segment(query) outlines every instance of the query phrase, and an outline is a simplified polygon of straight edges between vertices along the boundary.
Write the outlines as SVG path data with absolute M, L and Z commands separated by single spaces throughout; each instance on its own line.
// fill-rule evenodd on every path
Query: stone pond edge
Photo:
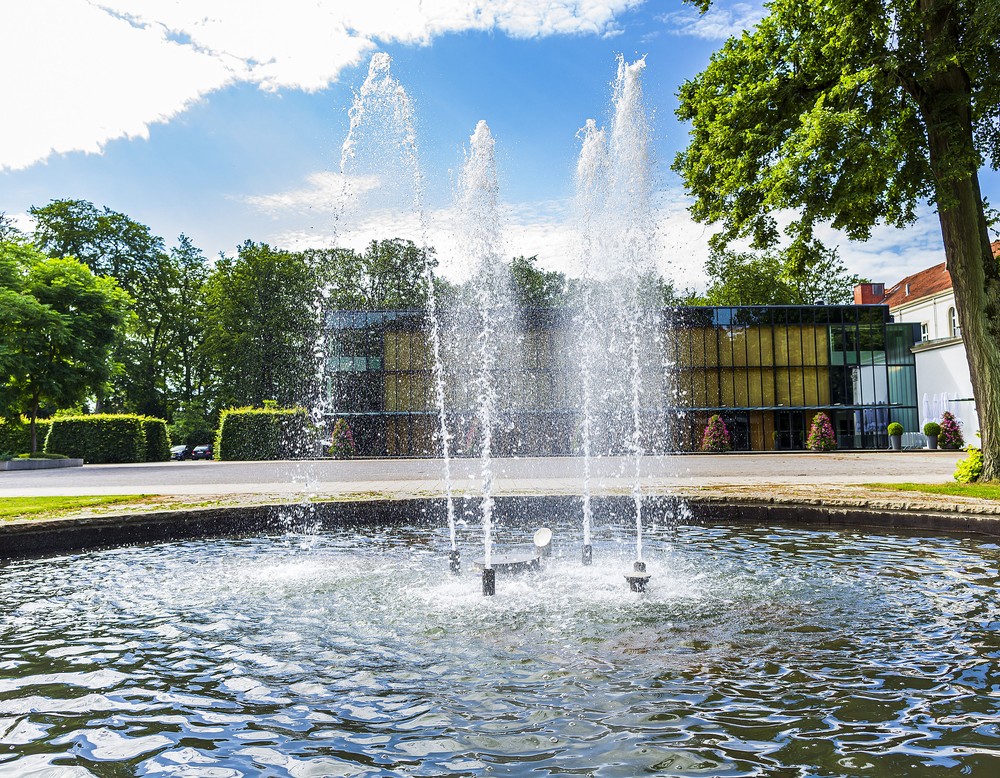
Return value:
M 195 538 L 260 535 L 319 528 L 419 523 L 441 527 L 446 519 L 443 498 L 409 497 L 321 502 L 305 506 L 300 502 L 277 502 L 266 504 L 106 514 L 99 516 L 17 521 L 0 524 L 0 561 L 31 557 Z M 903 502 L 894 506 L 852 505 L 842 501 L 754 499 L 691 494 L 680 496 L 649 496 L 647 502 L 682 516 L 681 523 L 726 523 L 773 524 L 878 530 L 926 531 L 1000 537 L 1000 514 L 990 511 L 976 512 L 907 507 Z M 498 521 L 532 526 L 570 520 L 579 515 L 579 497 L 574 495 L 512 495 L 495 497 L 495 516 Z M 632 498 L 626 494 L 595 497 L 595 506 L 611 521 L 633 521 Z M 469 507 L 473 514 L 479 500 L 470 496 L 459 501 L 459 514 Z

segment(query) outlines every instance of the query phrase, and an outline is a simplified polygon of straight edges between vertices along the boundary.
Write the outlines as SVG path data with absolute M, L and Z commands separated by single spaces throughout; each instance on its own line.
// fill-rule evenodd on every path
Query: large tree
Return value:
M 397 239 L 371 240 L 363 253 L 345 248 L 308 250 L 303 253 L 307 263 L 315 268 L 326 288 L 327 304 L 332 310 L 387 310 L 424 309 L 427 304 L 427 293 L 424 281 L 424 250 L 428 252 L 428 259 L 433 269 L 438 264 L 431 249 L 422 249 L 410 240 Z
M 678 116 L 692 123 L 690 144 L 674 163 L 695 201 L 691 211 L 697 220 L 722 224 L 718 245 L 738 237 L 750 237 L 758 249 L 780 241 L 774 213 L 787 209 L 796 214 L 787 229 L 791 255 L 805 262 L 816 224 L 828 223 L 863 241 L 878 222 L 904 227 L 914 221 L 917 204 L 927 199 L 936 206 L 965 342 L 981 426 L 985 480 L 1000 480 L 1000 272 L 992 254 L 978 175 L 981 165 L 1000 166 L 1000 8 L 995 0 L 776 0 L 768 5 L 769 15 L 753 30 L 727 42 L 702 73 L 681 85 Z M 711 0 L 697 0 L 704 11 Z
M 113 278 L 96 276 L 82 263 L 72 258 L 48 258 L 28 245 L 0 242 L 0 402 L 7 417 L 27 413 L 31 423 L 31 451 L 37 451 L 36 421 L 42 404 L 65 407 L 79 403 L 108 380 L 111 368 L 111 353 L 118 329 L 126 314 L 130 300 Z
M 206 285 L 206 351 L 213 360 L 220 378 L 219 399 L 225 405 L 260 405 L 267 399 L 285 405 L 313 402 L 319 389 L 318 383 L 321 328 L 321 279 L 314 266 L 301 255 L 247 241 L 239 247 L 237 257 L 220 257 Z
M 52 257 L 72 256 L 86 263 L 95 274 L 113 276 L 126 291 L 137 297 L 141 288 L 152 273 L 164 249 L 163 240 L 151 232 L 149 228 L 126 215 L 106 207 L 99 208 L 89 201 L 62 199 L 51 201 L 44 206 L 30 208 L 29 212 L 35 219 L 34 243 Z
M 704 304 L 721 306 L 744 305 L 782 305 L 847 304 L 853 300 L 853 288 L 864 280 L 848 271 L 835 250 L 817 247 L 806 267 L 796 267 L 779 251 L 737 252 L 720 249 L 713 250 L 706 264 L 709 283 L 704 299 Z

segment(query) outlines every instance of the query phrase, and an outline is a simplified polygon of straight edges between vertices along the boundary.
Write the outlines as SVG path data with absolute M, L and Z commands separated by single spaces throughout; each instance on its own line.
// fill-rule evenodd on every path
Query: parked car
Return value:
M 190 459 L 204 459 L 209 460 L 213 459 L 213 450 L 211 445 L 202 445 L 194 447 L 190 455 Z
M 170 459 L 181 461 L 187 459 L 191 456 L 191 447 L 184 445 L 177 445 L 170 448 Z

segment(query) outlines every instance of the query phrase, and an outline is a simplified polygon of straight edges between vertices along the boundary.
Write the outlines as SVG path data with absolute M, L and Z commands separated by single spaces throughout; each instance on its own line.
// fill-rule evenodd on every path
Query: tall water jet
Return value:
M 604 204 L 606 193 L 603 186 L 607 176 L 607 143 L 605 131 L 598 128 L 594 120 L 589 120 L 578 134 L 582 142 L 576 173 L 577 206 L 579 225 L 583 288 L 583 297 L 576 323 L 579 340 L 576 344 L 580 359 L 581 399 L 580 420 L 583 461 L 583 493 L 582 497 L 583 539 L 582 563 L 588 565 L 592 563 L 592 551 L 591 458 L 593 454 L 593 426 L 595 410 L 594 393 L 594 375 L 596 367 L 596 347 L 599 319 L 593 293 L 593 265 L 597 240 L 595 220 Z
M 636 572 L 642 562 L 643 540 L 641 465 L 644 450 L 642 436 L 642 372 L 644 365 L 643 352 L 652 343 L 648 300 L 643 299 L 643 279 L 650 279 L 653 269 L 650 252 L 654 236 L 651 203 L 652 183 L 651 178 L 650 125 L 643 101 L 641 74 L 645 66 L 644 58 L 628 64 L 620 55 L 612 99 L 613 113 L 609 143 L 610 169 L 609 212 L 619 214 L 614 235 L 621 264 L 632 271 L 628 275 L 634 280 L 628 290 L 629 338 L 630 398 L 632 422 L 633 489 L 636 529 Z
M 641 59 L 629 64 L 619 56 L 617 74 L 613 85 L 610 129 L 605 133 L 591 119 L 580 133 L 583 141 L 577 169 L 577 192 L 584 274 L 593 277 L 595 289 L 588 293 L 581 329 L 586 333 L 578 344 L 578 362 L 585 367 L 583 376 L 582 425 L 592 448 L 594 420 L 600 417 L 606 450 L 628 452 L 631 469 L 633 503 L 635 515 L 636 574 L 643 563 L 643 513 L 642 468 L 647 409 L 643 406 L 645 375 L 649 373 L 658 340 L 651 311 L 658 310 L 652 248 L 654 241 L 651 195 L 650 123 L 643 105 L 641 75 L 645 62 Z M 589 539 L 590 454 L 584 452 L 584 504 L 585 548 Z M 596 395 L 600 397 L 596 414 L 589 409 Z M 594 341 L 601 343 L 602 353 L 595 353 Z
M 423 261 L 422 274 L 426 292 L 428 338 L 431 352 L 434 403 L 438 421 L 437 434 L 440 442 L 446 495 L 446 510 L 450 541 L 449 568 L 454 575 L 460 572 L 460 557 L 457 545 L 453 482 L 451 468 L 451 437 L 447 423 L 444 376 L 440 327 L 432 263 L 430 259 L 427 216 L 424 200 L 424 182 L 419 155 L 412 104 L 404 88 L 391 72 L 391 59 L 388 54 L 380 52 L 372 55 L 368 73 L 349 110 L 350 127 L 342 148 L 340 168 L 345 188 L 341 203 L 347 200 L 348 171 L 357 154 L 359 135 L 364 125 L 373 123 L 383 130 L 378 136 L 395 139 L 398 152 L 412 182 L 412 205 L 418 217 L 421 253 Z
M 498 332 L 510 314 L 508 287 L 508 268 L 503 259 L 499 206 L 499 199 L 494 140 L 485 121 L 480 121 L 470 139 L 470 144 L 459 179 L 457 196 L 462 229 L 460 244 L 474 267 L 472 278 L 476 294 L 477 333 L 476 352 L 477 363 L 476 401 L 480 440 L 481 516 L 484 540 L 483 593 L 489 595 L 495 592 L 495 572 L 492 567 L 493 519 L 493 438 L 497 417 L 497 401 L 496 370 L 498 350 Z

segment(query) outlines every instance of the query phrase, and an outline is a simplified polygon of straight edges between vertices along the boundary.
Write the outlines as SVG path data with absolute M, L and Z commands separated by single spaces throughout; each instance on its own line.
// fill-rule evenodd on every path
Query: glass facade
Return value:
M 708 417 L 718 412 L 726 421 L 737 449 L 762 451 L 803 448 L 812 416 L 821 409 L 831 417 L 840 448 L 887 448 L 886 426 L 892 420 L 915 432 L 918 420 L 913 346 L 920 338 L 919 325 L 891 323 L 887 306 L 839 306 L 695 307 L 663 310 L 655 358 L 646 360 L 643 377 L 644 417 L 648 422 L 643 448 L 650 451 L 696 450 Z M 378 456 L 424 456 L 436 454 L 432 366 L 422 312 L 340 312 L 331 316 L 327 382 L 331 415 L 348 418 L 362 454 Z M 567 345 L 572 324 L 571 312 L 531 311 L 517 346 L 518 360 L 501 361 L 492 378 L 501 389 L 494 448 L 498 455 L 569 455 L 579 448 L 579 370 Z M 470 340 L 454 336 L 444 335 L 446 403 L 456 456 L 477 454 L 476 370 L 468 356 Z M 610 431 L 604 448 L 616 451 Z M 622 429 L 613 419 L 607 427 Z

